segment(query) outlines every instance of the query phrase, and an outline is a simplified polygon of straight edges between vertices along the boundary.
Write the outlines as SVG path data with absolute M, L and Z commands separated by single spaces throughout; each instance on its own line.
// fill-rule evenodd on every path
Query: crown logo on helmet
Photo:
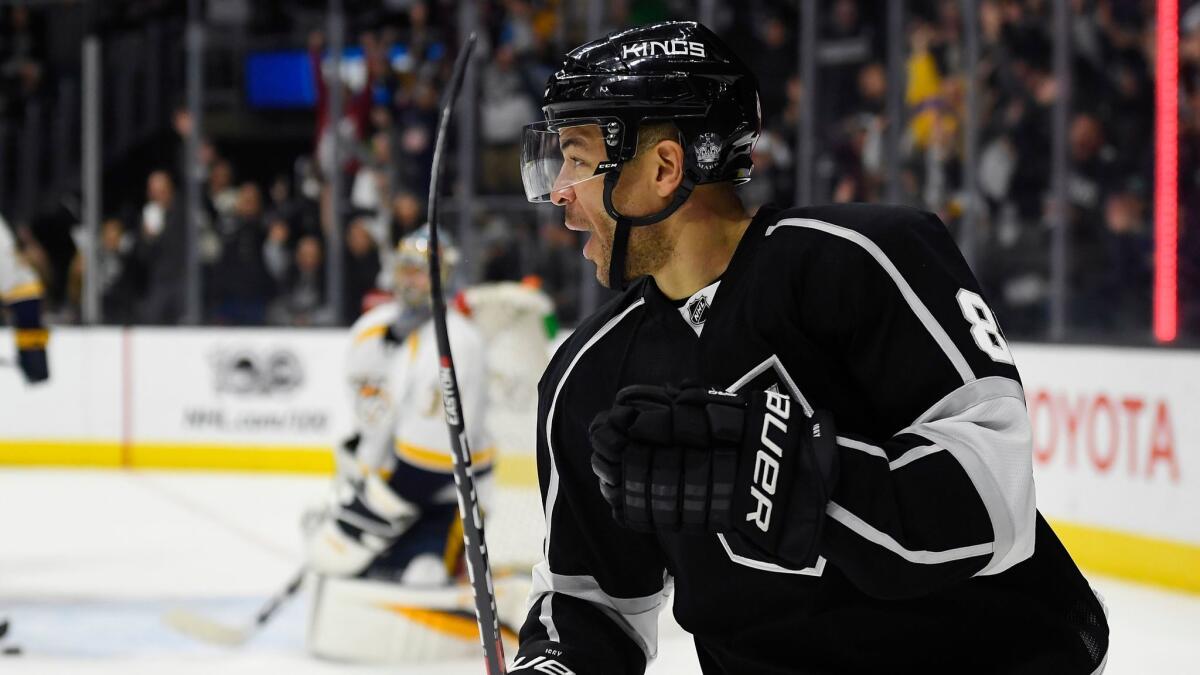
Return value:
M 703 169 L 707 171 L 715 167 L 719 160 L 721 149 L 721 141 L 719 136 L 714 133 L 709 132 L 698 135 L 695 146 L 695 152 L 698 165 Z

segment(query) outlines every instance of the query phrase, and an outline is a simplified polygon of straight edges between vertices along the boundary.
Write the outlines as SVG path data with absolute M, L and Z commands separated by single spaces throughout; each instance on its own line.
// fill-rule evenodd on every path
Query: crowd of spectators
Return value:
M 804 83 L 798 75 L 796 2 L 753 0 L 719 8 L 714 24 L 760 77 L 765 130 L 755 148 L 755 175 L 742 194 L 750 206 L 796 203 L 797 137 L 805 96 L 815 95 L 814 202 L 882 201 L 890 197 L 938 213 L 956 234 L 971 213 L 979 246 L 976 269 L 1008 333 L 1021 337 L 1045 336 L 1051 292 L 1051 243 L 1058 218 L 1051 188 L 1052 111 L 1065 86 L 1053 72 L 1052 7 L 1048 0 L 982 0 L 978 3 L 980 60 L 974 75 L 979 104 L 976 120 L 966 120 L 966 63 L 961 3 L 956 0 L 911 0 L 906 4 L 904 120 L 888 120 L 887 3 L 850 0 L 821 2 L 816 83 Z M 390 0 L 361 15 L 347 36 L 364 54 L 365 72 L 354 87 L 332 77 L 321 61 L 327 45 L 321 30 L 306 29 L 317 94 L 312 148 L 296 157 L 295 170 L 261 184 L 244 177 L 212 142 L 203 141 L 204 210 L 199 246 L 204 273 L 204 321 L 221 324 L 329 325 L 350 322 L 390 281 L 389 256 L 398 239 L 422 224 L 440 92 L 456 45 L 458 10 L 447 0 Z M 1138 0 L 1073 0 L 1067 189 L 1069 323 L 1076 336 L 1144 338 L 1150 331 L 1152 252 L 1154 2 Z M 486 196 L 517 197 L 522 193 L 517 159 L 522 125 L 537 117 L 541 88 L 565 49 L 586 39 L 575 9 L 554 0 L 495 0 L 480 3 L 486 56 L 478 75 L 476 192 Z M 144 204 L 132 219 L 109 218 L 102 229 L 100 260 L 105 321 L 175 323 L 183 315 L 184 247 L 180 162 L 149 173 Z M 530 210 L 517 200 L 513 209 L 477 211 L 475 279 L 492 280 L 539 274 L 569 324 L 580 311 L 579 241 L 548 213 Z M 1181 306 L 1185 330 L 1200 333 L 1200 3 L 1184 2 L 1181 48 Z M 679 0 L 632 0 L 603 4 L 600 30 L 666 18 L 696 18 L 696 3 Z M 330 314 L 324 275 L 333 223 L 342 227 L 343 315 Z M 970 121 L 978 131 L 977 194 L 964 186 L 964 128 Z M 890 184 L 885 137 L 891 123 L 901 124 L 896 183 Z M 331 120 L 329 100 L 333 86 L 343 86 L 343 119 Z M 342 212 L 335 219 L 330 207 L 333 175 L 340 174 Z M 192 132 L 186 113 L 177 110 L 174 123 L 181 145 Z M 401 66 L 387 56 L 396 43 L 409 48 Z M 346 149 L 339 163 L 332 154 L 335 133 Z M 6 78 L 22 48 L 3 60 Z M 19 82 L 34 77 L 18 66 Z

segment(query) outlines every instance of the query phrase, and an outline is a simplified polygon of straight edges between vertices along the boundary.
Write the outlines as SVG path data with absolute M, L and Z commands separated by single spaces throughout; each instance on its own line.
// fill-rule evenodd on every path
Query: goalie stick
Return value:
M 256 614 L 252 621 L 246 626 L 230 626 L 196 613 L 181 609 L 175 609 L 166 613 L 163 618 L 164 622 L 182 634 L 207 643 L 235 647 L 244 644 L 268 623 L 282 606 L 295 595 L 303 583 L 308 568 L 302 567 L 282 590 L 273 595 Z
M 454 457 L 453 471 L 464 535 L 467 568 L 473 590 L 477 620 L 488 675 L 504 675 L 506 671 L 494 589 L 485 540 L 483 523 L 471 464 L 472 460 L 465 428 L 465 422 L 446 324 L 446 307 L 443 295 L 438 234 L 438 190 L 447 131 L 457 97 L 476 42 L 476 36 L 473 32 L 463 45 L 455 63 L 451 78 L 443 95 L 442 108 L 433 153 L 428 206 L 430 237 L 428 255 L 432 306 L 439 358 L 439 378 L 442 386 L 443 406 Z

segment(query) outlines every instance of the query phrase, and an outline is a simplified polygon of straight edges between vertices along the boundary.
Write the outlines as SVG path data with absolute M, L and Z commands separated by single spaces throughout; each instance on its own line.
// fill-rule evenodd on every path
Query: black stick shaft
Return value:
M 448 336 L 445 300 L 443 294 L 438 233 L 439 184 L 447 130 L 457 96 L 476 41 L 473 33 L 462 46 L 444 95 L 433 155 L 428 210 L 430 237 L 428 254 L 434 324 L 440 361 L 439 373 L 446 419 L 454 457 L 454 476 L 464 533 L 467 567 L 474 593 L 475 607 L 488 675 L 506 675 L 501 635 L 481 513 L 471 464 L 472 460 L 465 425 L 465 418 Z
M 306 572 L 306 568 L 301 568 L 293 577 L 282 591 L 273 596 L 263 608 L 261 608 L 255 619 L 255 626 L 260 627 L 266 624 L 275 614 L 282 605 L 288 600 L 295 595 L 302 585 Z

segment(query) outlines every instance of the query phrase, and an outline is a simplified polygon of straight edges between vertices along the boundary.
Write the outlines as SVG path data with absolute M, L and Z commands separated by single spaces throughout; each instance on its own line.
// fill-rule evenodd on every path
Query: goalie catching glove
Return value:
M 819 411 L 809 418 L 800 404 L 785 394 L 769 391 L 735 394 L 701 386 L 668 387 L 634 384 L 619 391 L 613 408 L 597 415 L 588 430 L 593 448 L 591 464 L 616 521 L 632 529 L 647 532 L 664 531 L 691 534 L 723 533 L 789 565 L 811 566 L 816 560 L 825 511 L 837 474 L 836 436 L 831 416 Z

